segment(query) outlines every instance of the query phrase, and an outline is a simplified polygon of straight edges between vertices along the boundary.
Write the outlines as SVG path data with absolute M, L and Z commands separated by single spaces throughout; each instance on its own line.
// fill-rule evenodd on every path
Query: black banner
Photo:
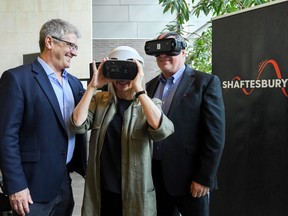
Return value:
M 288 1 L 270 3 L 264 6 L 217 18 L 212 21 L 213 35 L 212 63 L 213 67 L 213 73 L 218 75 L 221 80 L 226 112 L 226 143 L 221 163 L 219 168 L 218 179 L 219 190 L 211 193 L 211 216 L 288 216 L 288 210 L 288 24 L 287 19 L 288 15 Z

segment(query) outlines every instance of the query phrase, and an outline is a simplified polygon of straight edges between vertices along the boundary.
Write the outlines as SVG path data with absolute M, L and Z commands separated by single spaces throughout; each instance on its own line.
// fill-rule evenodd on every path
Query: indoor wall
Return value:
M 78 27 L 83 37 L 78 40 L 79 49 L 77 57 L 72 59 L 71 67 L 67 70 L 79 78 L 88 76 L 89 71 L 88 66 L 92 58 L 92 0 L 40 0 L 27 0 L 23 1 L 17 0 L 0 0 L 0 39 L 1 43 L 0 50 L 0 76 L 7 69 L 23 64 L 23 55 L 33 53 L 39 53 L 39 48 L 38 44 L 39 36 L 39 30 L 44 23 L 50 19 L 59 18 L 69 21 Z

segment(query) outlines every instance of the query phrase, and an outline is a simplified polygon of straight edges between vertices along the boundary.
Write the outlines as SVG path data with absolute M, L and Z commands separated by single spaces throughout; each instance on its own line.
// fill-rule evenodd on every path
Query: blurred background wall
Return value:
M 154 39 L 164 28 L 168 24 L 176 18 L 169 13 L 163 14 L 163 9 L 157 0 L 62 0 L 0 0 L 0 75 L 7 69 L 23 64 L 23 55 L 34 53 L 39 53 L 38 39 L 41 26 L 47 21 L 54 18 L 59 18 L 64 19 L 78 26 L 82 34 L 82 38 L 78 40 L 79 46 L 78 56 L 72 60 L 71 68 L 68 71 L 79 78 L 89 78 L 89 63 L 93 60 L 99 61 L 103 58 L 107 56 L 109 52 L 117 46 L 124 45 L 132 46 L 141 54 L 145 61 L 144 69 L 146 82 L 158 74 L 158 70 L 154 57 L 147 56 L 144 51 L 144 45 L 147 40 Z M 203 16 L 196 19 L 192 17 L 187 25 L 187 29 L 191 32 L 197 32 L 211 18 Z

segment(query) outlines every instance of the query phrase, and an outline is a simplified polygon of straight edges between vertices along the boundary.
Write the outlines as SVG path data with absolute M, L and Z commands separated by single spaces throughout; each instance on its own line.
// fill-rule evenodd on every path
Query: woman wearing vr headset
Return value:
M 161 111 L 161 101 L 158 99 L 151 99 L 147 96 L 144 86 L 143 78 L 144 74 L 142 69 L 143 59 L 134 48 L 126 46 L 120 46 L 113 50 L 102 62 L 97 70 L 94 61 L 93 66 L 94 75 L 82 99 L 73 112 L 71 126 L 76 133 L 82 133 L 91 129 L 88 164 L 82 210 L 82 215 L 87 216 L 156 216 L 156 200 L 151 171 L 152 150 L 153 152 L 152 142 L 162 140 L 174 132 L 174 127 L 172 123 Z M 112 61 L 110 59 L 116 59 L 128 64 L 132 61 L 137 65 L 137 76 L 132 80 L 127 80 L 123 79 L 119 80 L 105 77 L 103 71 L 106 62 Z M 97 92 L 97 90 L 108 83 L 108 91 Z M 119 71 L 115 66 L 113 70 L 122 73 L 127 73 L 127 71 Z

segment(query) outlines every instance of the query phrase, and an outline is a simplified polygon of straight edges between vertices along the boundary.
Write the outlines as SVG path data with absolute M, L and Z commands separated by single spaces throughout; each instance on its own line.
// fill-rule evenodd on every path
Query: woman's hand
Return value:
M 103 63 L 109 59 L 106 56 L 101 62 L 98 69 L 97 70 L 95 61 L 92 62 L 93 70 L 93 76 L 88 86 L 88 87 L 93 88 L 97 90 L 97 89 L 102 87 L 109 82 L 111 82 L 110 80 L 104 77 L 103 72 Z
M 138 60 L 134 60 L 138 68 L 138 72 L 135 78 L 130 82 L 132 82 L 132 86 L 135 92 L 138 92 L 143 90 L 142 84 L 144 76 L 144 74 L 143 70 L 142 65 Z
M 89 105 L 94 94 L 96 93 L 97 89 L 102 87 L 106 84 L 111 81 L 104 77 L 103 73 L 102 72 L 103 63 L 108 60 L 108 58 L 104 58 L 99 66 L 98 71 L 96 67 L 95 61 L 92 62 L 93 70 L 93 76 L 82 98 L 75 108 L 73 113 L 72 120 L 74 124 L 74 125 L 78 126 L 82 125 L 87 118 L 88 115 Z

